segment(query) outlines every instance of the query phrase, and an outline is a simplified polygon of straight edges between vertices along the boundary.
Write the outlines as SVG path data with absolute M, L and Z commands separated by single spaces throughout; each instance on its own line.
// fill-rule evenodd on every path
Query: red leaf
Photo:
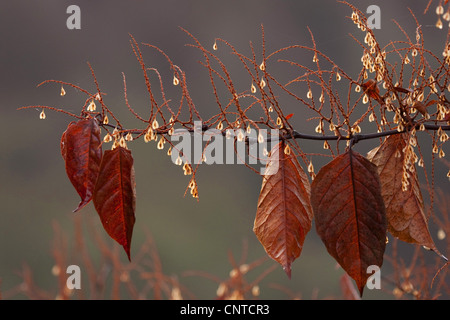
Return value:
M 67 129 L 63 134 L 61 140 L 61 152 L 65 162 L 66 172 L 71 182 L 81 198 L 79 205 L 74 211 L 75 212 L 81 209 L 91 200 L 100 165 L 102 155 L 100 129 L 96 120 L 93 118 L 89 119 L 85 119 L 70 123 Z
M 388 226 L 388 231 L 394 236 L 405 242 L 418 244 L 429 248 L 441 255 L 436 247 L 428 229 L 427 220 L 424 210 L 424 205 L 416 170 L 414 164 L 412 164 L 414 170 L 407 170 L 407 178 L 408 184 L 405 191 L 402 190 L 402 180 L 404 173 L 404 165 L 405 157 L 404 150 L 407 145 L 407 141 L 408 137 L 400 134 L 390 136 L 378 147 L 369 152 L 368 157 L 377 167 L 382 185 L 382 195 L 385 201 Z
M 356 288 L 352 282 L 348 274 L 344 274 L 341 278 L 340 280 L 341 290 L 343 294 L 345 300 L 361 300 L 361 298 Z
M 385 208 L 381 192 L 380 182 L 375 165 L 357 153 L 351 150 L 334 159 L 320 170 L 314 180 L 311 187 L 311 203 L 316 221 L 316 229 L 330 254 L 355 281 L 359 289 L 361 296 L 368 278 L 367 267 L 373 265 L 381 267 L 386 244 L 386 225 Z
M 305 237 L 311 228 L 312 210 L 309 200 L 310 186 L 306 175 L 298 163 L 296 157 L 292 152 L 288 155 L 284 153 L 285 143 L 281 142 L 273 148 L 266 169 L 271 174 L 264 177 L 258 202 L 258 207 L 253 230 L 269 256 L 282 265 L 289 278 L 291 271 L 291 264 L 301 253 Z
M 131 239 L 135 218 L 134 214 L 136 203 L 136 193 L 134 175 L 133 158 L 130 151 L 122 147 L 118 147 L 113 150 L 106 150 L 103 156 L 93 198 L 95 207 L 106 232 L 124 248 L 130 261 L 130 253 Z
M 383 100 L 379 93 L 379 89 L 375 80 L 371 79 L 370 79 L 361 85 L 365 93 L 369 95 L 369 97 L 376 100 L 381 104 L 383 104 Z
M 108 150 L 104 153 L 101 164 L 100 170 L 95 188 L 93 199 L 94 205 L 99 215 L 104 228 L 109 235 L 123 247 L 130 261 L 130 250 L 133 227 L 135 222 L 135 201 L 136 197 L 135 188 L 135 177 L 133 163 L 133 159 L 130 151 L 120 146 L 112 150 Z
M 288 120 L 295 114 L 292 113 L 288 115 L 284 118 L 287 120 Z

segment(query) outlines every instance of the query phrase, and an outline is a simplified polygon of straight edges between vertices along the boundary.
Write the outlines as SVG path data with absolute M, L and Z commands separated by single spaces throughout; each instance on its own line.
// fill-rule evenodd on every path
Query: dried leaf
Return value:
M 361 85 L 361 86 L 366 94 L 368 94 L 371 98 L 376 100 L 377 101 L 381 104 L 385 103 L 379 93 L 379 89 L 375 80 L 371 79 L 370 79 Z
M 310 194 L 310 186 L 306 175 L 302 169 L 293 153 L 285 154 L 285 142 L 281 142 L 272 149 L 270 158 L 266 168 L 267 173 L 264 177 L 258 202 L 258 206 L 253 230 L 269 256 L 282 265 L 289 278 L 291 273 L 291 264 L 301 253 L 305 237 L 311 228 L 312 220 L 312 211 L 309 200 Z
M 129 259 L 132 234 L 135 221 L 135 201 L 136 197 L 135 188 L 135 176 L 133 164 L 133 159 L 130 151 L 119 146 L 113 150 L 109 150 L 105 151 L 101 164 L 100 171 L 95 188 L 93 200 L 96 210 L 99 215 L 104 228 L 111 237 L 121 245 L 125 250 Z
M 367 268 L 371 265 L 381 266 L 383 262 L 383 256 L 386 244 L 386 222 L 384 202 L 381 193 L 380 181 L 375 166 L 361 155 L 350 150 L 334 159 L 320 170 L 314 180 L 311 187 L 311 203 L 316 221 L 316 229 L 330 254 L 355 281 L 361 295 L 368 278 Z
M 63 134 L 61 140 L 61 153 L 64 159 L 67 176 L 80 196 L 81 200 L 78 206 L 74 211 L 75 212 L 81 209 L 91 200 L 99 170 L 102 156 L 100 129 L 97 122 L 93 117 L 89 119 L 85 119 L 70 123 L 67 129 Z
M 425 246 L 438 252 L 428 229 L 427 220 L 424 210 L 424 204 L 422 194 L 420 188 L 416 170 L 412 171 L 408 170 L 409 178 L 408 177 L 409 184 L 406 191 L 402 191 L 402 179 L 404 172 L 404 167 L 405 155 L 403 150 L 407 145 L 407 136 L 403 134 L 390 135 L 378 148 L 369 151 L 368 159 L 377 166 L 377 170 L 379 174 L 382 186 L 382 193 L 385 204 L 388 224 L 388 231 L 394 236 L 405 242 L 413 243 Z

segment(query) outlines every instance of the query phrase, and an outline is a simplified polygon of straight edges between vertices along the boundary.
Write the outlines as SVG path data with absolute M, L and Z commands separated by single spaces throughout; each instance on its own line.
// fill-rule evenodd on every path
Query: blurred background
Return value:
M 0 1 L 0 66 L 1 73 L 0 98 L 2 138 L 0 142 L 0 292 L 7 292 L 23 282 L 20 273 L 24 265 L 30 266 L 37 287 L 56 292 L 57 282 L 52 270 L 55 263 L 52 253 L 55 223 L 61 227 L 67 237 L 69 247 L 74 247 L 74 215 L 82 215 L 84 224 L 91 225 L 105 235 L 92 204 L 74 214 L 79 198 L 66 176 L 60 149 L 60 137 L 71 120 L 67 115 L 46 111 L 46 121 L 39 120 L 40 109 L 16 110 L 20 107 L 34 105 L 54 106 L 78 114 L 85 99 L 84 95 L 66 86 L 66 97 L 59 96 L 60 85 L 54 84 L 36 87 L 42 81 L 52 79 L 70 82 L 94 93 L 95 87 L 87 62 L 92 65 L 108 105 L 129 128 L 135 126 L 135 120 L 125 108 L 122 73 L 126 75 L 130 104 L 143 115 L 149 102 L 142 73 L 129 44 L 129 33 L 140 43 L 144 42 L 159 46 L 186 74 L 190 93 L 200 113 L 213 114 L 218 112 L 206 70 L 197 62 L 203 58 L 199 50 L 184 45 L 193 41 L 178 27 L 185 28 L 207 48 L 211 48 L 215 38 L 224 38 L 245 54 L 250 54 L 249 46 L 250 40 L 260 55 L 262 23 L 264 27 L 268 53 L 289 45 L 312 45 L 307 27 L 313 32 L 318 48 L 354 77 L 360 72 L 361 50 L 349 34 L 362 35 L 347 17 L 352 13 L 349 7 L 333 0 L 300 1 L 238 0 L 90 1 Z M 135 254 L 150 233 L 157 248 L 165 274 L 175 276 L 200 299 L 215 298 L 217 283 L 202 277 L 182 277 L 183 272 L 190 270 L 203 271 L 226 280 L 231 269 L 230 253 L 238 260 L 247 245 L 247 263 L 264 257 L 265 253 L 252 231 L 261 178 L 243 165 L 223 165 L 203 166 L 198 174 L 200 201 L 196 201 L 189 196 L 183 197 L 188 181 L 164 153 L 140 140 L 129 145 L 135 160 L 137 191 L 137 208 L 131 255 Z M 288 278 L 279 266 L 260 282 L 260 298 L 272 299 L 341 297 L 339 280 L 343 273 L 326 251 L 313 227 L 307 237 L 302 254 L 292 265 L 292 280 Z M 381 29 L 375 31 L 378 40 L 385 44 L 392 39 L 404 39 L 392 19 L 396 20 L 414 38 L 416 25 L 407 8 L 411 8 L 423 26 L 427 47 L 441 53 L 447 29 L 437 30 L 434 26 L 436 19 L 433 5 L 430 13 L 423 15 L 427 1 L 360 1 L 355 3 L 363 12 L 371 3 L 381 7 Z M 168 87 L 173 76 L 164 58 L 154 50 L 141 47 L 147 67 L 157 67 Z M 287 105 L 285 114 L 296 113 L 291 123 L 301 132 L 313 132 L 315 124 L 306 124 L 298 105 Z M 66 26 L 67 6 L 77 4 L 81 10 L 81 30 L 69 30 Z M 237 59 L 232 57 L 229 49 L 221 46 L 217 54 L 228 63 L 231 73 L 246 75 Z M 391 287 L 384 290 L 365 290 L 365 299 L 384 298 Z M 86 237 L 94 261 L 100 253 L 93 240 Z M 275 262 L 267 261 L 255 271 L 255 277 Z M 374 147 L 369 143 L 358 147 L 364 152 Z M 245 87 L 250 85 L 250 79 L 239 79 Z M 20 299 L 26 296 L 18 294 L 6 298 Z M 121 258 L 126 264 L 126 255 L 121 251 Z M 176 102 L 179 96 L 174 90 L 173 98 Z M 299 62 L 303 56 L 291 57 Z

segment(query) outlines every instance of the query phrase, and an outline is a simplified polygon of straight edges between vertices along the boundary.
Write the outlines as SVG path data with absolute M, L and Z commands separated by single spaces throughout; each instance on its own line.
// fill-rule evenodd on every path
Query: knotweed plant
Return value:
M 447 97 L 450 90 L 450 45 L 446 36 L 442 40 L 442 53 L 426 49 L 422 27 L 414 13 L 409 12 L 417 28 L 409 32 L 394 21 L 404 38 L 380 44 L 363 11 L 346 2 L 342 2 L 351 11 L 348 17 L 355 27 L 353 38 L 360 53 L 360 71 L 356 74 L 346 71 L 319 49 L 310 29 L 310 45 L 292 45 L 267 53 L 264 30 L 261 26 L 261 48 L 257 49 L 250 42 L 250 55 L 245 55 L 228 41 L 218 38 L 205 45 L 187 30 L 182 29 L 190 39 L 189 46 L 199 50 L 203 58 L 201 64 L 209 77 L 209 85 L 216 102 L 216 114 L 204 118 L 189 92 L 189 77 L 162 49 L 147 43 L 140 43 L 130 34 L 130 44 L 141 69 L 149 101 L 146 115 L 138 114 L 128 101 L 126 79 L 123 75 L 125 105 L 142 126 L 127 129 L 106 102 L 106 97 L 91 66 L 96 92 L 90 92 L 68 82 L 48 80 L 40 84 L 57 84 L 63 97 L 71 87 L 86 95 L 79 115 L 58 108 L 34 105 L 24 108 L 39 109 L 42 120 L 48 110 L 62 112 L 75 119 L 62 135 L 61 148 L 68 176 L 81 198 L 77 211 L 92 200 L 105 229 L 125 250 L 129 259 L 133 226 L 135 222 L 135 175 L 131 150 L 134 143 L 154 143 L 158 149 L 164 150 L 189 178 L 185 192 L 198 200 L 201 195 L 195 173 L 212 157 L 212 149 L 221 138 L 230 141 L 235 151 L 248 168 L 259 174 L 249 160 L 256 157 L 265 163 L 253 230 L 269 256 L 279 263 L 290 278 L 292 262 L 300 256 L 305 239 L 315 219 L 316 230 L 330 254 L 355 282 L 361 296 L 369 276 L 368 267 L 382 267 L 388 233 L 400 241 L 423 246 L 435 252 L 443 265 L 446 259 L 435 244 L 427 223 L 433 214 L 434 176 L 443 174 L 450 178 L 450 172 L 435 172 L 435 160 L 444 161 L 450 126 L 450 102 Z M 192 158 L 175 138 L 179 132 L 190 135 L 203 135 L 200 156 Z M 172 73 L 168 82 L 156 68 L 147 66 L 144 57 L 147 51 L 164 56 Z M 236 80 L 222 58 L 230 52 L 245 73 L 248 85 L 242 87 L 242 79 Z M 291 124 L 293 119 L 305 118 L 305 114 L 312 115 L 304 121 L 314 124 L 315 132 L 304 132 Z M 378 141 L 379 145 L 364 156 L 357 149 L 365 140 Z M 276 73 L 280 66 L 289 68 L 297 75 L 286 81 Z M 179 89 L 179 97 L 167 98 L 165 86 L 167 82 Z M 322 147 L 320 153 L 308 151 L 305 140 L 313 140 Z M 297 105 L 295 114 L 287 114 L 283 96 Z M 448 17 L 440 2 L 437 13 L 446 21 Z M 324 158 L 327 163 L 321 166 L 314 165 L 312 159 Z M 428 193 L 431 203 L 425 206 L 423 191 Z M 418 169 L 424 171 L 425 181 L 419 181 Z M 255 144 L 261 148 L 259 153 L 250 153 Z M 308 56 L 310 60 L 287 58 Z M 425 158 L 428 148 L 432 154 Z M 154 86 L 153 78 L 160 85 Z

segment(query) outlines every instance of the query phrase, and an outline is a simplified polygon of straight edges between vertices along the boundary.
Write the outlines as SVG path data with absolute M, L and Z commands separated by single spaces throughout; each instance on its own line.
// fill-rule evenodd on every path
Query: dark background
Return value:
M 189 89 L 199 111 L 210 115 L 218 112 L 211 91 L 207 71 L 197 62 L 203 58 L 199 51 L 184 45 L 193 42 L 178 27 L 184 27 L 209 48 L 217 37 L 227 40 L 243 53 L 249 54 L 249 41 L 259 50 L 261 43 L 261 24 L 264 25 L 268 53 L 289 45 L 300 44 L 311 45 L 307 25 L 313 31 L 318 47 L 355 78 L 360 70 L 361 51 L 348 34 L 352 33 L 362 39 L 360 32 L 348 18 L 352 11 L 346 6 L 333 0 L 299 1 L 280 0 L 174 1 L 16 1 L 0 1 L 0 68 L 1 74 L 0 97 L 0 127 L 2 131 L 0 142 L 0 266 L 1 291 L 5 292 L 22 282 L 18 274 L 24 264 L 29 265 L 39 286 L 50 291 L 56 289 L 56 280 L 51 271 L 54 261 L 51 254 L 53 235 L 52 223 L 57 222 L 67 233 L 69 244 L 73 244 L 73 210 L 78 204 L 79 198 L 66 177 L 59 147 L 60 136 L 71 119 L 65 115 L 47 111 L 47 120 L 39 121 L 39 110 L 17 110 L 20 106 L 47 105 L 78 113 L 85 96 L 66 86 L 66 97 L 59 97 L 60 85 L 50 84 L 36 88 L 37 83 L 50 79 L 72 82 L 92 92 L 95 88 L 87 63 L 93 66 L 101 88 L 106 93 L 105 102 L 130 128 L 135 123 L 126 109 L 123 97 L 122 71 L 127 77 L 129 99 L 133 107 L 142 113 L 148 104 L 142 73 L 129 44 L 129 33 L 139 42 L 151 43 L 161 48 L 186 72 Z M 183 195 L 188 181 L 162 152 L 146 145 L 141 140 L 130 145 L 134 156 L 137 175 L 137 218 L 133 236 L 132 256 L 144 241 L 147 229 L 154 239 L 161 257 L 164 272 L 169 275 L 178 275 L 187 270 L 201 270 L 225 279 L 231 269 L 227 253 L 240 257 L 244 242 L 249 243 L 248 262 L 263 257 L 265 253 L 252 231 L 261 178 L 242 165 L 203 166 L 198 175 L 200 203 Z M 294 262 L 290 281 L 279 266 L 261 284 L 261 298 L 276 299 L 289 298 L 283 291 L 269 287 L 274 282 L 306 298 L 340 297 L 339 278 L 343 274 L 318 238 L 314 226 L 307 237 L 301 257 Z M 436 19 L 434 8 L 426 15 L 422 14 L 427 1 L 356 1 L 362 11 L 373 3 L 381 7 L 381 29 L 375 31 L 378 38 L 384 45 L 391 39 L 403 39 L 393 21 L 393 17 L 414 37 L 415 23 L 406 7 L 411 8 L 423 26 L 427 47 L 441 52 L 447 26 L 438 31 L 434 26 Z M 149 48 L 142 48 L 147 67 L 159 68 L 167 87 L 172 82 L 171 73 L 164 58 Z M 214 298 L 216 284 L 201 279 L 187 283 L 198 298 Z M 81 9 L 81 30 L 66 29 L 67 7 L 76 3 Z M 313 133 L 314 124 L 305 125 L 298 105 L 287 105 L 285 114 L 296 111 L 297 119 L 292 119 L 293 125 L 302 124 L 298 131 Z M 90 203 L 79 213 L 103 232 L 93 207 Z M 242 72 L 242 68 L 222 45 L 217 53 L 232 65 L 231 72 Z M 386 297 L 384 291 L 366 290 L 365 299 Z M 360 147 L 362 153 L 373 146 L 369 143 Z M 244 87 L 250 84 L 249 79 L 240 79 Z M 310 60 L 311 56 L 297 56 L 292 58 Z M 93 255 L 99 254 L 94 245 Z

